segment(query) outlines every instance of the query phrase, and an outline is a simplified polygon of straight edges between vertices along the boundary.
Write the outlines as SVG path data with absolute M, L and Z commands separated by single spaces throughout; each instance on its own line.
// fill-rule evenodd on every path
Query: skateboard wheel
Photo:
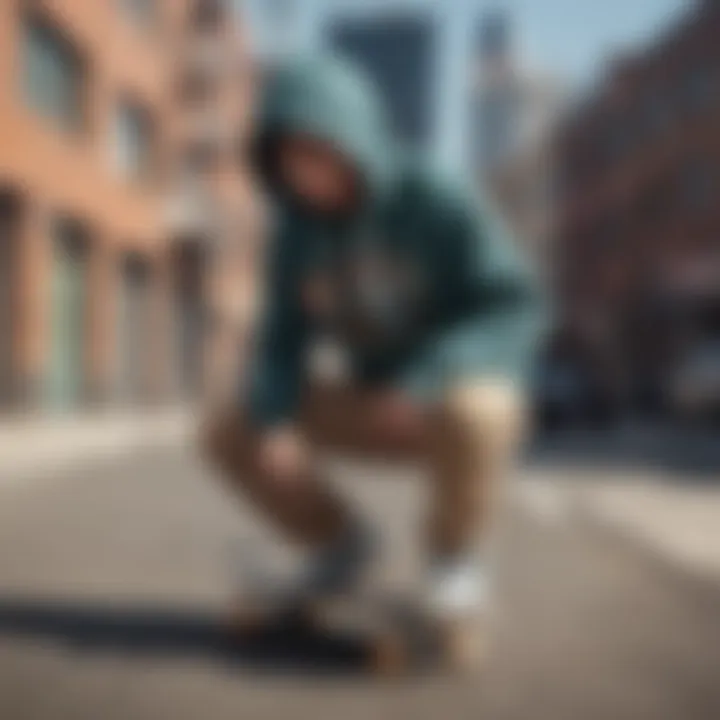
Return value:
M 322 604 L 314 602 L 308 602 L 297 605 L 293 610 L 295 617 L 303 624 L 310 628 L 318 629 L 322 628 L 326 618 L 327 610 Z
M 240 633 L 245 633 L 254 631 L 262 627 L 266 619 L 267 615 L 260 607 L 254 604 L 246 603 L 236 603 L 229 613 L 228 620 L 228 625 L 232 631 Z
M 469 674 L 481 670 L 488 657 L 488 639 L 486 633 L 478 628 L 457 626 L 453 628 L 445 635 L 441 653 L 443 664 L 450 670 L 459 674 Z
M 390 677 L 405 674 L 410 668 L 410 655 L 405 643 L 397 636 L 389 635 L 375 639 L 372 646 L 371 659 L 371 669 L 374 674 Z

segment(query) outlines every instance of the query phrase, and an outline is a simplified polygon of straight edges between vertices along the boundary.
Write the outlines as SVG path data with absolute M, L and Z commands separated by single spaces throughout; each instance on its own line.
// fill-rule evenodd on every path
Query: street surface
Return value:
M 5 720 L 184 720 L 304 718 L 400 718 L 576 720 L 708 720 L 720 718 L 720 584 L 697 576 L 569 509 L 559 512 L 542 492 L 526 492 L 523 480 L 514 485 L 498 549 L 499 567 L 495 652 L 485 673 L 462 679 L 433 676 L 381 682 L 365 676 L 358 670 L 358 646 L 347 638 L 300 638 L 280 633 L 261 644 L 233 644 L 222 627 L 240 556 L 260 557 L 281 565 L 290 559 L 265 527 L 225 494 L 190 452 L 167 449 L 137 451 L 133 456 L 76 471 L 62 470 L 49 480 L 0 486 L 0 719 Z M 342 488 L 379 524 L 389 546 L 374 582 L 389 588 L 413 587 L 421 567 L 414 527 L 422 518 L 422 485 L 412 471 L 340 466 Z

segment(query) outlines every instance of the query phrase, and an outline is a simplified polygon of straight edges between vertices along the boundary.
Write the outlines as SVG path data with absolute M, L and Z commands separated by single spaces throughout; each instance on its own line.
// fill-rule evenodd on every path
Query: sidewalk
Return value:
M 543 501 L 554 507 L 556 514 L 571 514 L 584 515 L 635 542 L 677 567 L 702 577 L 720 581 L 720 480 L 699 482 L 673 472 L 579 468 L 575 470 L 543 468 L 528 473 L 525 483 L 536 497 L 545 495 Z
M 617 463 L 603 466 L 596 458 L 583 457 L 569 462 L 547 461 L 523 471 L 519 489 L 534 511 L 550 522 L 556 522 L 572 514 L 585 515 L 636 542 L 676 565 L 695 574 L 720 580 L 720 478 L 704 475 L 703 480 L 682 470 L 629 463 L 622 459 Z M 177 447 L 191 440 L 196 417 L 190 409 L 177 407 L 163 410 L 92 413 L 63 419 L 43 417 L 17 419 L 0 423 L 0 488 L 20 484 L 34 478 L 52 478 L 56 471 L 93 462 L 123 457 L 146 448 Z
M 0 422 L 0 486 L 17 483 L 31 476 L 45 475 L 50 472 L 80 463 L 100 461 L 145 448 L 178 444 L 191 436 L 194 420 L 194 414 L 187 408 L 175 407 L 152 410 L 100 412 L 87 413 L 64 418 L 43 416 L 13 418 Z

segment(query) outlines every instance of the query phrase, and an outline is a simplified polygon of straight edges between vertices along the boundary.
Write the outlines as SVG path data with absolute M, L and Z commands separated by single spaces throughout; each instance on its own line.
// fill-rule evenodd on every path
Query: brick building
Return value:
M 252 68 L 232 1 L 224 0 L 185 0 L 186 15 L 180 25 L 178 67 L 174 78 L 176 99 L 173 161 L 167 215 L 172 242 L 176 300 L 175 327 L 177 378 L 185 393 L 196 394 L 200 386 L 214 394 L 234 380 L 234 364 L 241 359 L 238 352 L 243 343 L 239 334 L 248 329 L 255 292 L 255 263 L 260 223 L 247 172 L 242 171 L 239 151 L 250 130 L 253 82 Z
M 607 394 L 631 403 L 661 403 L 675 368 L 700 345 L 720 336 L 720 101 L 720 4 L 715 0 L 697 1 L 684 17 L 638 54 L 617 60 L 598 87 L 575 106 L 562 123 L 555 138 L 555 163 L 558 176 L 558 224 L 555 235 L 555 281 L 562 318 L 555 345 L 558 355 L 573 355 L 601 384 Z
M 241 127 L 247 108 L 247 65 L 242 58 L 239 30 L 228 3 L 181 1 L 5 0 L 0 6 L 0 384 L 0 408 L 34 407 L 67 411 L 91 403 L 131 403 L 171 399 L 184 392 L 196 393 L 208 371 L 207 353 L 212 354 L 208 318 L 226 296 L 228 273 L 243 272 L 243 258 L 231 240 L 244 235 L 241 198 L 246 197 L 245 179 L 230 160 L 235 142 L 229 137 Z M 243 284 L 235 275 L 232 286 Z

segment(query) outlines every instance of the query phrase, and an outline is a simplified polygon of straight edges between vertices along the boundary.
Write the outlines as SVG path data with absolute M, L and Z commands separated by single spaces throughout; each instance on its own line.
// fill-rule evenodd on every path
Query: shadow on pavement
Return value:
M 191 657 L 241 666 L 247 670 L 283 674 L 336 675 L 361 674 L 365 671 L 368 648 L 360 637 L 323 633 L 286 618 L 252 633 L 234 634 L 220 616 L 209 612 L 140 606 L 120 607 L 100 603 L 78 602 L 40 598 L 0 598 L 0 636 L 57 642 L 77 651 L 118 653 L 133 656 Z

